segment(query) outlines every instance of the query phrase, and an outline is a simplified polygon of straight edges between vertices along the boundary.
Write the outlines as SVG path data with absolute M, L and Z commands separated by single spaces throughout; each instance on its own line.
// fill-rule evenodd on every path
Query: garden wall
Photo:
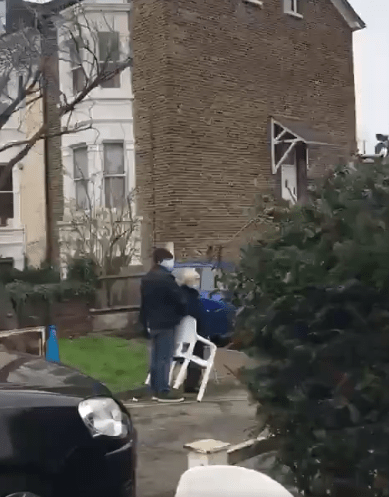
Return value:
M 61 302 L 56 302 L 51 305 L 46 301 L 40 300 L 27 300 L 22 311 L 18 317 L 18 328 L 25 328 L 39 326 L 47 326 L 53 323 L 57 328 L 57 333 L 59 338 L 64 338 L 72 336 L 80 336 L 85 335 L 93 330 L 92 325 L 92 321 L 89 311 L 93 304 L 87 299 L 83 297 L 75 297 Z
M 92 325 L 93 332 L 109 332 L 114 331 L 129 337 L 139 336 L 140 331 L 139 324 L 140 294 L 140 285 L 141 279 L 144 274 L 142 266 L 131 266 L 124 271 L 121 275 L 100 277 L 101 289 L 97 291 L 96 302 L 96 307 L 91 309 Z

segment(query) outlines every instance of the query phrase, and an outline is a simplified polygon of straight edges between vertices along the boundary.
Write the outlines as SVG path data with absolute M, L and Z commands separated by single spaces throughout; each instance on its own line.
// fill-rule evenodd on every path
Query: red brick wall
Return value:
M 318 129 L 331 133 L 340 148 L 323 151 L 327 162 L 338 161 L 340 155 L 347 158 L 355 149 L 355 105 L 351 30 L 329 0 L 302 0 L 304 19 L 298 19 L 283 13 L 282 0 L 265 0 L 263 9 L 239 0 L 135 0 L 133 23 L 135 112 L 135 127 L 137 154 L 137 176 L 145 201 L 143 206 L 152 218 L 152 203 L 156 205 L 155 221 L 157 241 L 174 241 L 177 256 L 194 255 L 208 246 L 228 240 L 246 223 L 249 209 L 255 201 L 255 194 L 266 189 L 275 190 L 276 178 L 271 174 L 268 126 L 269 117 L 302 119 Z M 154 108 L 153 126 L 154 146 L 151 154 L 150 125 L 146 110 L 147 105 Z M 321 173 L 314 170 L 309 174 Z
M 169 44 L 168 3 L 160 0 L 143 0 L 134 2 L 130 21 L 131 39 L 134 61 L 133 66 L 134 110 L 134 124 L 136 147 L 136 185 L 139 191 L 138 200 L 139 213 L 143 214 L 144 220 L 142 234 L 143 251 L 148 255 L 153 244 L 154 232 L 158 229 L 157 239 L 161 237 L 163 232 L 163 219 L 160 215 L 160 206 L 164 201 L 163 197 L 172 149 L 169 130 L 172 119 L 171 113 L 172 103 L 171 89 L 172 85 L 172 75 L 168 65 Z

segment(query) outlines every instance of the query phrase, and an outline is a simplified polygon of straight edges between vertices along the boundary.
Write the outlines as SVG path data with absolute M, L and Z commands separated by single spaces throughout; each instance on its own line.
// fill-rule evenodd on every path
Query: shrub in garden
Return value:
M 364 164 L 349 168 L 338 169 L 313 190 L 309 202 L 303 206 L 296 206 L 285 214 L 276 236 L 271 240 L 251 244 L 243 251 L 240 269 L 228 283 L 234 292 L 236 304 L 245 306 L 242 326 L 252 331 L 254 349 L 272 360 L 248 377 L 249 386 L 271 433 L 282 436 L 284 441 L 277 458 L 293 472 L 298 487 L 307 494 L 328 492 L 323 483 L 327 474 L 379 493 L 382 489 L 378 482 L 389 478 L 389 167 L 379 164 Z
M 18 318 L 19 324 L 29 321 L 32 316 L 37 319 L 40 325 L 47 324 L 52 324 L 52 304 L 77 299 L 93 302 L 96 290 L 98 286 L 98 281 L 91 262 L 86 260 L 75 260 L 70 267 L 67 279 L 61 279 L 59 272 L 49 267 L 35 268 L 28 268 L 22 271 L 11 269 L 0 274 L 0 285 L 4 286 L 5 296 L 10 300 Z

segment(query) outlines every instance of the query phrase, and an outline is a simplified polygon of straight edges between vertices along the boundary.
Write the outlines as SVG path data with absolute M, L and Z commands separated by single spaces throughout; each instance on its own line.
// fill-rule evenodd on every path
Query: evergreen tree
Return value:
M 327 474 L 355 481 L 358 485 L 366 488 L 373 487 L 378 482 L 377 475 L 389 477 L 389 166 L 363 164 L 336 170 L 313 189 L 310 201 L 287 212 L 277 236 L 269 241 L 252 244 L 243 251 L 240 269 L 229 282 L 238 304 L 246 306 L 241 318 L 244 327 L 253 331 L 253 344 L 261 356 L 265 351 L 271 360 L 268 365 L 257 369 L 248 379 L 250 388 L 271 433 L 283 436 L 284 444 L 278 455 L 280 461 L 292 470 L 299 488 L 307 494 L 313 493 L 317 482 Z

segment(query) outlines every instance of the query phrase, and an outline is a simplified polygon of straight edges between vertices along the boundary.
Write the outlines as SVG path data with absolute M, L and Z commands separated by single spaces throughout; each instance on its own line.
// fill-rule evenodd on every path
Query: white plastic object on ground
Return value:
M 228 466 L 211 465 L 207 466 L 199 466 L 189 469 L 182 475 L 178 485 L 175 497 L 292 497 L 292 494 L 283 486 L 263 473 L 237 466 Z

